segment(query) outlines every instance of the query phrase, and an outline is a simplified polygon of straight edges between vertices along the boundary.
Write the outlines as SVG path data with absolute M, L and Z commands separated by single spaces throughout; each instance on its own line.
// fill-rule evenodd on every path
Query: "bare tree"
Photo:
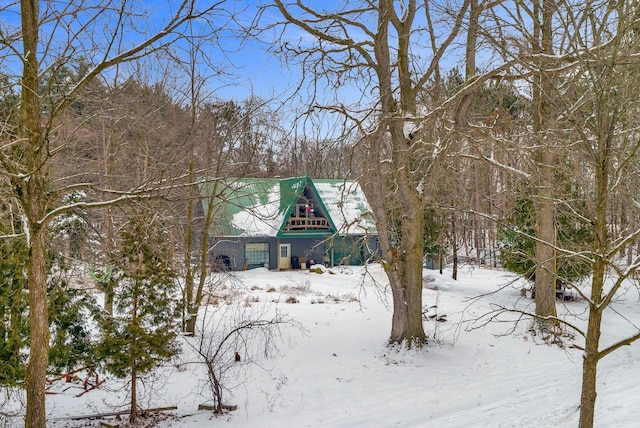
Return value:
M 299 324 L 277 312 L 273 315 L 269 315 L 266 307 L 259 308 L 241 303 L 233 303 L 220 307 L 210 306 L 213 310 L 206 314 L 202 321 L 202 328 L 198 339 L 191 344 L 198 355 L 202 364 L 206 367 L 208 385 L 214 403 L 213 408 L 214 413 L 221 414 L 226 410 L 236 407 L 223 403 L 226 392 L 239 383 L 242 377 L 241 371 L 251 364 L 255 364 L 260 358 L 271 357 L 277 350 L 278 341 L 282 339 L 282 327 L 287 325 L 300 328 Z
M 312 85 L 311 106 L 341 115 L 345 125 L 344 133 L 357 132 L 361 137 L 359 145 L 365 155 L 357 161 L 362 163 L 364 173 L 360 178 L 376 218 L 383 263 L 390 282 L 394 300 L 392 326 L 389 343 L 420 347 L 426 340 L 422 319 L 423 210 L 430 202 L 428 189 L 434 168 L 442 163 L 448 152 L 448 140 L 441 138 L 450 131 L 451 120 L 457 107 L 466 96 L 506 68 L 503 64 L 477 76 L 445 100 L 434 95 L 433 81 L 439 81 L 442 60 L 448 54 L 456 55 L 456 42 L 469 16 L 469 1 L 452 7 L 448 4 L 410 0 L 399 2 L 389 0 L 344 2 L 334 8 L 315 9 L 300 2 L 292 3 L 276 0 L 274 5 L 285 21 L 278 49 L 291 59 L 299 60 Z M 310 38 L 286 38 L 288 30 L 305 32 Z M 353 96 L 348 101 L 341 94 L 348 89 Z
M 205 184 L 207 179 L 214 180 L 211 186 L 214 190 L 206 204 L 202 202 L 202 196 L 199 187 L 193 184 L 189 186 L 186 204 L 186 215 L 182 217 L 182 210 L 177 213 L 182 228 L 185 281 L 183 294 L 184 330 L 187 334 L 194 335 L 199 310 L 206 291 L 205 287 L 210 270 L 209 259 L 209 230 L 215 219 L 216 205 L 213 201 L 227 189 L 217 179 L 227 173 L 231 173 L 229 157 L 231 151 L 227 142 L 221 137 L 216 114 L 211 105 L 205 105 L 197 109 L 197 94 L 194 93 L 192 115 L 193 137 L 192 135 L 187 178 L 191 184 L 198 180 L 197 174 L 201 174 Z M 196 159 L 200 159 L 201 164 Z
M 507 21 L 496 20 L 504 25 L 508 22 L 524 34 L 523 40 L 502 39 L 502 44 L 512 56 L 519 47 L 521 70 L 528 70 L 519 76 L 530 80 L 533 97 L 532 138 L 530 148 L 533 154 L 534 167 L 528 169 L 531 173 L 530 191 L 535 195 L 536 239 L 536 294 L 542 291 L 546 296 L 536 297 L 536 317 L 549 327 L 563 321 L 585 338 L 579 427 L 592 427 L 595 415 L 597 366 L 599 361 L 616 350 L 640 339 L 636 326 L 630 325 L 626 336 L 602 349 L 600 343 L 602 324 L 608 311 L 616 313 L 612 305 L 626 282 L 640 267 L 638 258 L 625 256 L 626 247 L 638 238 L 640 232 L 634 222 L 622 221 L 616 214 L 616 205 L 625 204 L 627 217 L 637 218 L 638 203 L 633 198 L 638 176 L 638 152 L 637 87 L 638 16 L 640 12 L 635 4 L 587 2 L 579 5 L 544 0 L 533 5 L 516 2 L 514 10 L 503 9 Z M 568 284 L 587 304 L 589 317 L 586 330 L 557 318 L 554 311 L 556 259 L 573 258 L 592 267 L 590 290 L 585 291 L 575 283 Z M 588 248 L 574 249 L 555 238 L 560 211 L 569 211 L 575 220 L 590 225 L 591 231 Z M 526 13 L 532 17 L 533 27 L 530 32 L 521 17 Z M 571 184 L 570 192 L 563 190 L 561 184 Z M 532 51 L 519 43 L 527 39 Z M 544 275 L 543 285 L 539 285 L 538 274 Z M 631 205 L 622 202 L 631 197 Z
M 563 49 L 557 47 L 554 38 L 554 24 L 558 11 L 556 2 L 543 0 L 531 4 L 521 2 L 493 4 L 486 2 L 471 2 L 469 26 L 467 32 L 465 79 L 467 84 L 475 78 L 472 67 L 476 66 L 474 47 L 482 43 L 492 47 L 488 49 L 501 57 L 505 62 L 514 65 L 491 84 L 503 85 L 502 79 L 508 82 L 516 81 L 530 95 L 531 112 L 527 111 L 524 117 L 519 117 L 515 108 L 505 109 L 501 103 L 507 99 L 487 99 L 484 111 L 473 110 L 472 97 L 467 96 L 461 104 L 457 116 L 458 130 L 463 129 L 465 140 L 471 147 L 466 156 L 477 157 L 484 162 L 476 165 L 468 173 L 478 176 L 479 170 L 491 166 L 529 183 L 535 214 L 535 238 L 535 298 L 539 324 L 542 330 L 553 330 L 555 326 L 556 254 L 553 247 L 556 243 L 555 214 L 555 171 L 564 149 L 564 141 L 559 138 L 556 121 L 558 114 L 556 80 L 560 77 L 552 55 Z M 489 186 L 481 185 L 473 190 L 473 210 L 482 213 L 484 217 L 474 217 L 476 233 L 475 248 L 488 246 L 483 240 L 494 238 L 486 234 L 487 219 L 496 219 L 491 205 L 481 206 L 482 192 L 494 193 L 496 188 L 490 189 L 494 177 L 489 174 L 482 174 L 485 180 L 490 177 Z M 499 94 L 495 86 L 482 88 Z M 515 158 L 509 153 L 518 153 Z
M 554 76 L 548 69 L 554 66 L 546 59 L 553 56 L 553 18 L 556 11 L 555 2 L 545 0 L 533 3 L 534 27 L 532 42 L 533 52 L 539 59 L 535 73 L 535 81 L 533 87 L 533 127 L 535 151 L 534 159 L 536 168 L 533 178 L 535 188 L 534 209 L 536 217 L 536 255 L 535 288 L 536 313 L 544 330 L 556 325 L 555 318 L 557 314 L 555 303 L 556 294 L 555 257 L 553 246 L 556 242 L 554 191 L 554 169 L 556 162 L 555 140 L 552 131 L 555 127 L 553 121 L 556 115 L 553 110 Z
M 590 8 L 574 15 L 580 29 L 588 25 L 592 38 L 575 37 L 572 41 L 576 52 L 583 53 L 571 78 L 570 103 L 565 110 L 577 138 L 583 175 L 588 180 L 584 183 L 590 190 L 586 206 L 580 211 L 585 213 L 593 226 L 593 248 L 584 256 L 593 268 L 590 293 L 582 295 L 588 305 L 589 318 L 586 330 L 581 332 L 585 339 L 579 427 L 592 428 L 595 412 L 597 364 L 607 355 L 640 339 L 637 326 L 632 325 L 624 337 L 600 350 L 601 330 L 605 313 L 609 310 L 624 284 L 640 268 L 640 258 L 632 257 L 630 264 L 624 254 L 627 244 L 637 239 L 640 233 L 637 227 L 619 227 L 619 220 L 611 214 L 618 199 L 630 197 L 630 189 L 638 186 L 639 123 L 637 117 L 638 94 L 637 87 L 639 83 L 637 53 L 640 46 L 638 35 L 638 22 L 640 10 L 635 4 L 623 2 L 609 5 L 590 4 Z M 638 217 L 638 202 L 634 200 L 633 216 Z M 576 205 L 570 201 L 562 201 L 576 209 Z
M 257 97 L 247 100 L 240 106 L 233 102 L 208 102 L 198 93 L 194 92 L 191 98 L 192 104 L 192 126 L 186 144 L 189 148 L 188 169 L 184 175 L 189 183 L 188 190 L 175 198 L 184 203 L 186 209 L 177 212 L 176 217 L 181 230 L 179 238 L 184 257 L 185 286 L 184 290 L 185 332 L 194 334 L 198 315 L 211 266 L 209 258 L 210 250 L 209 232 L 219 212 L 219 201 L 223 200 L 233 180 L 219 180 L 226 177 L 262 176 L 265 172 L 260 163 L 266 148 L 271 142 L 271 130 L 278 127 L 268 124 L 269 109 L 265 102 Z M 207 188 L 206 196 L 202 190 L 203 185 Z
M 20 26 L 4 28 L 0 40 L 0 51 L 3 62 L 23 65 L 11 83 L 21 87 L 21 98 L 17 135 L 3 136 L 0 154 L 1 173 L 10 180 L 13 192 L 19 204 L 23 221 L 23 229 L 29 248 L 29 257 L 27 265 L 29 293 L 30 350 L 25 387 L 27 392 L 26 426 L 30 428 L 46 426 L 44 385 L 48 359 L 49 330 L 46 279 L 46 229 L 49 222 L 58 215 L 79 207 L 98 207 L 131 198 L 131 194 L 114 196 L 110 199 L 62 205 L 60 196 L 74 189 L 90 189 L 86 182 L 65 182 L 60 188 L 50 161 L 66 143 L 57 139 L 56 128 L 63 113 L 86 87 L 103 73 L 121 64 L 134 61 L 180 39 L 185 24 L 192 21 L 206 21 L 223 2 L 208 2 L 203 8 L 194 0 L 184 0 L 160 21 L 157 32 L 147 32 L 140 26 L 148 21 L 135 19 L 136 10 L 127 2 L 101 1 L 92 5 L 64 3 L 43 3 L 33 0 L 24 0 L 1 6 L 0 12 L 21 16 Z M 90 65 L 89 70 L 76 84 L 53 97 L 50 106 L 43 102 L 42 76 L 50 70 L 57 70 L 73 57 L 84 55 Z M 125 37 L 133 32 L 140 35 L 135 45 Z M 53 88 L 44 86 L 45 96 L 50 95 Z M 138 196 L 146 189 L 138 187 Z M 41 31 L 45 26 L 52 31 Z
M 342 119 L 328 111 L 315 111 L 311 115 L 306 114 L 307 109 L 303 104 L 299 119 L 295 120 L 293 124 L 294 129 L 283 138 L 276 154 L 278 162 L 281 166 L 276 172 L 283 176 L 307 175 L 316 178 L 322 178 L 343 179 L 348 176 L 357 174 L 353 167 L 351 153 L 358 137 L 342 134 Z

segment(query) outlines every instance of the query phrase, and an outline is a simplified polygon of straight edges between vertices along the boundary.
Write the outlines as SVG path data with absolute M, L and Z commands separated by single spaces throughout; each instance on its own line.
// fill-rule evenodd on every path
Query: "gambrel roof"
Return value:
M 200 185 L 203 207 L 205 214 L 212 203 L 214 212 L 210 235 L 220 237 L 253 237 L 318 236 L 336 233 L 340 235 L 361 235 L 377 233 L 369 205 L 357 181 L 341 180 L 313 180 L 309 177 L 302 176 L 284 179 L 272 178 L 202 179 Z M 294 213 L 297 205 L 310 198 L 315 201 L 318 214 L 327 219 L 328 228 L 324 230 L 306 230 L 292 231 L 286 229 L 287 221 Z

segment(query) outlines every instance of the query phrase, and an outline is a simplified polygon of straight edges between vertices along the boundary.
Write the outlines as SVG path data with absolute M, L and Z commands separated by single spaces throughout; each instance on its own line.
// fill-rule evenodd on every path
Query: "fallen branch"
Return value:
M 217 411 L 217 407 L 216 406 L 201 404 L 198 406 L 198 410 L 204 410 Z M 220 406 L 222 410 L 233 411 L 237 410 L 238 405 L 227 405 L 223 404 Z
M 86 389 L 82 392 L 76 395 L 75 396 L 75 397 L 79 397 L 92 390 L 97 388 L 101 385 L 106 382 L 106 379 L 102 379 L 104 380 L 98 381 L 96 380 L 97 383 L 87 385 L 85 382 L 84 389 Z
M 129 409 L 123 411 L 102 413 L 87 415 L 62 418 L 58 419 L 78 420 L 91 419 L 97 419 L 106 417 L 117 416 L 125 415 L 130 413 Z M 172 406 L 168 407 L 163 407 L 144 409 L 140 411 L 141 414 L 150 413 L 155 413 L 165 411 L 173 410 L 177 410 L 179 408 L 176 406 Z
M 71 382 L 75 374 L 85 370 L 89 370 L 89 368 L 87 367 L 83 367 L 67 373 L 58 376 L 52 379 L 46 379 L 46 382 L 50 384 L 60 380 L 65 379 L 66 382 Z

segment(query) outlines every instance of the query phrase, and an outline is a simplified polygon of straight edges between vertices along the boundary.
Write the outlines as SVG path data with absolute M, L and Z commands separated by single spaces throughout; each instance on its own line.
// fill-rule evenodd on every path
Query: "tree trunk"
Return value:
M 109 315 L 113 315 L 113 304 L 115 296 L 114 284 L 112 279 L 110 277 L 106 286 L 104 294 L 105 294 L 104 309 Z
M 407 215 L 402 221 L 402 240 L 396 262 L 397 270 L 389 278 L 393 296 L 394 308 L 392 323 L 392 329 L 389 341 L 390 344 L 403 344 L 408 348 L 421 346 L 427 341 L 423 326 L 422 309 L 422 270 L 423 254 L 422 239 L 423 215 Z
M 585 342 L 585 350 L 583 358 L 583 371 L 581 395 L 580 409 L 579 428 L 593 428 L 596 398 L 596 384 L 597 364 L 600 358 L 599 351 L 599 343 L 603 310 L 607 307 L 602 305 L 603 301 L 604 283 L 606 271 L 606 263 L 601 257 L 597 257 L 593 267 L 593 275 L 591 293 L 591 297 L 589 301 L 589 316 Z M 606 241 L 607 229 L 604 219 L 606 212 L 606 202 L 601 198 L 607 198 L 606 194 L 607 184 L 600 182 L 596 198 L 596 220 L 594 228 L 599 254 L 604 254 L 604 245 Z
M 195 334 L 195 328 L 199 309 L 202 303 L 204 295 L 204 288 L 207 276 L 208 242 L 209 244 L 208 235 L 209 225 L 211 222 L 213 208 L 209 208 L 207 215 L 207 220 L 202 231 L 201 240 L 200 253 L 199 251 L 200 260 L 199 264 L 200 266 L 198 282 L 193 299 L 192 303 L 189 304 L 189 318 L 186 325 L 186 332 L 193 334 Z
M 453 262 L 452 275 L 452 279 L 457 280 L 458 268 L 458 254 L 456 228 L 456 224 L 455 215 L 456 214 L 452 213 L 451 218 L 451 240 L 452 252 Z
M 194 212 L 194 204 L 197 199 L 197 195 L 198 191 L 195 185 L 191 184 L 189 188 L 189 198 L 187 208 L 184 258 L 185 268 L 185 281 L 183 317 L 183 331 L 187 334 L 193 336 L 195 333 L 195 329 L 197 313 L 200 303 L 198 300 L 194 301 L 194 290 L 195 286 L 194 269 L 192 266 L 192 258 L 193 254 L 195 217 Z M 189 154 L 188 175 L 190 183 L 195 183 L 196 176 L 195 171 L 195 145 L 192 139 Z M 196 97 L 192 87 L 191 126 L 191 133 L 195 128 L 195 121 L 197 116 L 196 107 Z M 193 85 L 196 72 L 192 72 L 191 76 Z M 204 232 L 208 234 L 208 230 Z
M 583 358 L 583 367 L 579 424 L 579 428 L 592 428 L 594 423 L 595 407 L 597 393 L 596 388 L 597 365 L 599 360 L 598 352 L 600 336 L 602 316 L 602 312 L 597 304 L 590 302 L 588 326 L 585 344 L 585 350 Z M 602 280 L 604 271 L 603 267 L 597 267 L 598 273 L 594 267 L 594 277 L 592 282 L 592 286 L 596 293 L 600 294 L 602 289 Z
M 129 416 L 129 423 L 134 424 L 136 423 L 138 410 L 137 407 L 137 372 L 135 362 L 132 366 L 131 377 L 131 398 Z
M 184 254 L 185 278 L 183 318 L 184 322 L 183 326 L 183 330 L 187 335 L 195 335 L 195 317 L 193 309 L 194 275 L 192 263 L 193 239 L 193 228 L 194 216 L 193 201 L 195 196 L 191 189 L 187 208 L 185 245 Z M 189 177 L 193 180 L 193 162 L 191 159 L 189 167 L 190 171 Z
M 40 221 L 46 213 L 48 184 L 43 166 L 45 162 L 44 138 L 41 127 L 41 107 L 38 93 L 39 81 L 37 52 L 38 42 L 39 2 L 35 0 L 22 0 L 21 5 L 21 13 L 24 57 L 21 94 L 20 118 L 19 133 L 24 145 L 24 171 L 20 171 L 24 178 L 15 178 L 13 183 L 24 211 L 27 240 L 29 250 L 28 269 L 30 345 L 25 384 L 27 399 L 25 423 L 26 428 L 41 428 L 46 426 L 45 397 L 46 370 L 48 365 L 49 341 L 48 308 L 46 277 L 46 255 L 45 230 Z
M 553 138 L 551 134 L 554 121 L 551 95 L 555 89 L 550 74 L 547 70 L 550 66 L 547 57 L 553 55 L 553 41 L 552 24 L 555 7 L 553 0 L 541 0 L 541 3 L 534 3 L 535 16 L 539 18 L 534 25 L 535 38 L 534 50 L 541 53 L 537 81 L 533 91 L 535 109 L 533 117 L 533 128 L 538 148 L 535 158 L 537 169 L 537 175 L 535 179 L 536 192 L 533 201 L 536 220 L 536 267 L 535 272 L 536 314 L 542 330 L 552 330 L 557 326 L 555 297 L 556 281 L 555 251 L 552 246 L 556 242 L 554 193 L 555 155 L 553 151 Z
M 208 195 L 209 199 L 207 206 L 207 210 L 203 224 L 198 227 L 200 235 L 200 246 L 198 251 L 199 261 L 199 275 L 197 287 L 195 285 L 195 279 L 192 272 L 191 283 L 191 289 L 187 297 L 187 303 L 188 318 L 185 327 L 185 332 L 195 335 L 195 328 L 199 309 L 202 303 L 204 295 L 204 289 L 208 273 L 207 267 L 209 248 L 209 229 L 212 224 L 215 210 L 214 205 L 214 195 L 218 193 L 218 187 L 215 183 L 212 187 L 213 191 L 213 195 Z
M 117 150 L 115 138 L 110 134 L 107 139 L 106 150 L 105 174 L 109 184 L 109 188 L 114 189 L 118 187 L 114 183 L 116 175 L 116 156 Z M 114 206 L 108 206 L 106 210 L 106 230 L 105 232 L 107 245 L 106 254 L 115 247 L 115 243 L 114 210 Z M 113 315 L 113 303 L 115 296 L 114 282 L 109 277 L 109 282 L 106 286 L 105 291 L 105 302 L 104 309 L 109 315 Z
M 137 362 L 134 356 L 131 363 L 131 394 L 130 409 L 129 422 L 132 424 L 136 424 L 137 414 Z M 133 297 L 131 315 L 131 320 L 133 324 L 138 325 L 139 322 L 137 318 L 138 300 L 138 296 L 140 284 L 138 284 L 138 280 L 136 280 L 135 291 Z M 143 254 L 139 254 L 141 260 Z
M 597 363 L 601 357 L 599 353 L 599 345 L 603 312 L 606 308 L 604 285 L 608 267 L 606 257 L 609 252 L 608 244 L 610 239 L 607 217 L 609 206 L 609 173 L 612 154 L 612 136 L 608 122 L 616 123 L 616 115 L 606 112 L 607 119 L 599 130 L 594 176 L 595 180 L 595 190 L 593 230 L 595 260 L 593 264 L 593 271 L 591 293 L 589 301 L 589 318 L 585 341 L 585 351 L 583 359 L 583 374 L 581 395 L 579 428 L 592 428 L 594 423 L 595 407 L 597 393 L 596 388 Z
M 197 320 L 197 311 L 194 311 L 192 307 L 194 305 L 188 301 L 187 301 L 185 305 L 186 306 L 185 311 L 186 318 L 183 329 L 185 334 L 189 336 L 195 335 L 195 328 Z
M 534 203 L 537 223 L 536 228 L 536 236 L 539 240 L 536 243 L 535 293 L 536 315 L 540 317 L 538 322 L 543 330 L 549 330 L 558 324 L 554 318 L 557 316 L 556 307 L 556 279 L 555 252 L 552 246 L 555 242 L 556 233 L 555 226 L 555 206 L 553 200 L 552 178 L 554 173 L 552 166 L 553 156 L 547 150 L 542 156 L 539 166 L 541 172 L 539 179 L 541 183 L 538 188 L 538 193 Z
M 42 229 L 32 229 L 30 239 L 31 243 L 28 264 L 29 303 L 30 347 L 27 367 L 25 388 L 27 397 L 27 403 L 25 424 L 26 428 L 40 428 L 46 426 L 45 397 L 46 372 L 48 365 L 49 343 L 48 305 L 46 282 L 46 255 L 44 233 Z

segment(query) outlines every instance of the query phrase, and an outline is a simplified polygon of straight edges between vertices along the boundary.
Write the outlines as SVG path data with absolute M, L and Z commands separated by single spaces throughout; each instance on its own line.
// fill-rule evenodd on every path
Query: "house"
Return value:
M 319 179 L 303 176 L 291 178 L 254 178 L 202 180 L 200 186 L 203 213 L 211 209 L 212 219 L 209 229 L 210 249 L 210 260 L 219 266 L 234 270 L 264 267 L 271 269 L 295 269 L 308 265 L 321 263 L 331 266 L 343 264 L 361 264 L 378 251 L 377 231 L 370 208 L 362 190 L 356 181 Z

